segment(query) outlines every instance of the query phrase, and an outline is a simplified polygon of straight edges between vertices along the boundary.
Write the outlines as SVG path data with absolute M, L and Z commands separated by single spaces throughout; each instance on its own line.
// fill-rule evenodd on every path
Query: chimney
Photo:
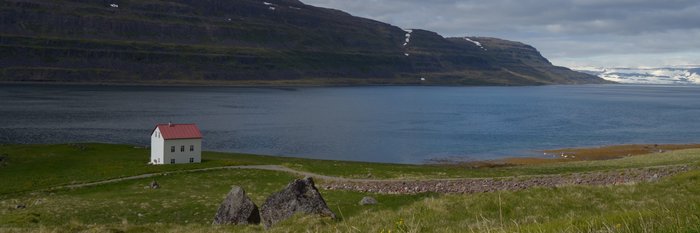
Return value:
M 171 121 L 169 121 L 168 126 L 171 127 L 173 126 Z

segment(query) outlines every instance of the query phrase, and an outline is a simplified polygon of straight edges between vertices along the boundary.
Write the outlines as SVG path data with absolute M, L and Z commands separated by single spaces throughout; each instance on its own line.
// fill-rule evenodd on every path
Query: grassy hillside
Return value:
M 44 1 L 28 0 L 0 0 L 0 81 L 125 83 L 236 84 L 278 84 L 283 80 L 287 84 L 393 84 L 519 85 L 601 83 L 605 81 L 596 77 L 553 66 L 534 48 L 522 49 L 525 45 L 510 41 L 479 38 L 489 50 L 484 50 L 462 39 L 448 39 L 429 31 L 413 30 L 410 42 L 405 45 L 407 32 L 389 24 L 352 16 L 337 10 L 314 7 L 295 0 L 269 0 L 266 4 L 258 0 L 157 0 L 139 1 L 131 0 L 109 1 L 59 0 Z M 428 80 L 420 81 L 421 76 Z
M 0 170 L 0 177 L 14 177 L 10 179 L 0 179 L 0 195 L 18 193 L 44 189 L 62 185 L 77 184 L 142 174 L 215 167 L 246 165 L 280 165 L 297 170 L 332 176 L 351 178 L 367 178 L 370 173 L 372 178 L 383 179 L 471 178 L 553 174 L 598 171 L 666 165 L 692 164 L 700 160 L 700 153 L 687 152 L 671 152 L 657 155 L 653 154 L 630 157 L 615 160 L 597 161 L 583 161 L 564 163 L 523 166 L 469 169 L 460 166 L 440 165 L 415 165 L 319 160 L 231 153 L 203 152 L 203 163 L 165 166 L 151 166 L 147 164 L 150 153 L 148 149 L 124 145 L 96 144 L 67 144 L 63 145 L 0 145 L 0 154 L 6 158 Z
M 691 171 L 658 181 L 616 186 L 571 186 L 463 195 L 450 194 L 384 195 L 334 190 L 321 190 L 330 207 L 341 217 L 337 220 L 298 216 L 273 228 L 269 232 L 383 232 L 531 232 L 700 232 L 700 171 L 694 168 L 700 165 L 700 150 L 695 149 L 628 157 L 623 159 L 498 168 L 467 169 L 455 167 L 379 164 L 313 160 L 220 153 L 204 153 L 204 163 L 169 166 L 145 166 L 148 150 L 123 145 L 79 144 L 75 145 L 1 145 L 0 154 L 5 158 L 0 168 L 0 232 L 165 232 L 266 232 L 261 226 L 233 226 L 215 227 L 210 224 L 216 209 L 232 184 L 242 186 L 256 203 L 260 204 L 266 196 L 282 188 L 295 177 L 289 173 L 253 170 L 222 170 L 176 173 L 149 178 L 71 189 L 46 190 L 47 188 L 65 184 L 86 182 L 146 173 L 243 164 L 281 164 L 292 168 L 330 175 L 366 177 L 368 170 L 376 177 L 484 177 L 520 174 L 561 174 L 676 164 L 684 164 L 694 167 Z M 375 196 L 381 204 L 374 206 L 361 206 L 356 203 L 365 195 Z M 145 188 L 155 178 L 163 187 L 157 190 Z M 22 203 L 26 208 L 15 208 Z

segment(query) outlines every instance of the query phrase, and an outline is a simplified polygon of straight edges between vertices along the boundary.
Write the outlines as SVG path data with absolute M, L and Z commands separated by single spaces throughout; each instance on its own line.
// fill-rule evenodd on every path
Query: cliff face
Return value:
M 246 83 L 271 82 L 333 84 L 443 84 L 466 85 L 517 85 L 599 83 L 605 82 L 597 77 L 553 66 L 533 48 L 524 44 L 492 38 L 445 38 L 435 33 L 422 30 L 404 30 L 388 24 L 353 16 L 340 11 L 310 6 L 295 0 L 124 0 L 105 1 L 94 0 L 0 0 L 0 81 L 107 82 L 152 83 L 204 83 L 213 82 Z

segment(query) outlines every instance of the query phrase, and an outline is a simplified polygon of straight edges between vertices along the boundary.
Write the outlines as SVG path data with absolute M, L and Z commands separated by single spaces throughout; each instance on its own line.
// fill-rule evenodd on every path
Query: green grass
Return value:
M 58 226 L 70 228 L 70 224 L 77 225 L 95 224 L 105 225 L 126 223 L 137 226 L 150 224 L 179 225 L 196 225 L 201 227 L 210 225 L 218 206 L 233 185 L 242 186 L 254 202 L 261 206 L 266 197 L 282 188 L 295 177 L 286 173 L 254 170 L 221 170 L 217 171 L 185 173 L 155 177 L 162 189 L 153 189 L 146 188 L 152 179 L 132 180 L 113 184 L 87 187 L 77 189 L 35 193 L 0 200 L 0 226 L 10 226 L 24 228 L 33 228 L 41 226 Z M 415 202 L 432 195 L 428 194 L 399 196 L 380 195 L 376 196 L 383 204 L 369 207 L 362 207 L 358 203 L 364 194 L 355 192 L 334 191 L 323 192 L 328 204 L 342 219 L 357 216 L 365 210 L 382 209 L 397 210 L 402 206 Z M 28 205 L 26 209 L 4 208 L 15 206 L 20 203 Z M 247 230 L 262 230 L 261 226 L 254 226 Z
M 536 188 L 514 192 L 507 191 L 466 195 L 421 194 L 417 195 L 381 195 L 320 189 L 330 208 L 340 217 L 336 220 L 304 216 L 297 216 L 266 231 L 260 226 L 210 226 L 216 209 L 232 185 L 242 186 L 254 202 L 261 205 L 267 196 L 280 189 L 297 176 L 282 172 L 254 170 L 218 170 L 202 172 L 184 172 L 81 188 L 50 190 L 45 188 L 69 183 L 93 181 L 138 174 L 244 164 L 277 164 L 328 175 L 363 176 L 369 171 L 376 177 L 466 177 L 517 174 L 544 174 L 681 164 L 698 165 L 700 149 L 639 156 L 615 160 L 579 162 L 505 168 L 468 169 L 452 167 L 380 164 L 313 160 L 224 153 L 205 153 L 203 163 L 171 166 L 147 166 L 148 153 L 145 149 L 122 145 L 87 144 L 83 145 L 0 145 L 0 155 L 6 154 L 8 161 L 0 167 L 0 214 L 0 232 L 383 232 L 512 232 L 700 232 L 700 170 L 694 170 L 656 182 L 614 186 L 570 186 L 554 188 Z M 374 206 L 359 206 L 358 201 L 365 195 L 375 196 L 381 204 Z M 157 190 L 145 188 L 155 178 L 163 187 Z M 18 204 L 26 205 L 25 209 L 15 209 Z
M 150 155 L 146 149 L 123 145 L 89 144 L 77 144 L 73 145 L 6 145 L 0 146 L 0 155 L 4 154 L 7 158 L 6 164 L 0 168 L 0 177 L 12 177 L 12 179 L 0 179 L 0 194 L 28 191 L 68 184 L 79 183 L 149 173 L 214 166 L 231 165 L 223 160 L 210 160 L 200 164 L 195 164 L 168 166 L 150 166 L 146 165 Z
M 407 165 L 306 159 L 231 153 L 204 152 L 202 164 L 192 164 L 165 166 L 150 166 L 146 164 L 150 155 L 149 150 L 126 145 L 94 144 L 72 144 L 68 145 L 0 145 L 0 155 L 6 154 L 8 162 L 0 168 L 0 177 L 12 177 L 12 179 L 0 179 L 0 196 L 9 194 L 49 188 L 61 185 L 74 184 L 142 174 L 203 168 L 239 165 L 258 165 L 265 164 L 286 166 L 293 169 L 326 175 L 353 178 L 367 178 L 371 173 L 371 178 L 384 179 L 395 179 L 485 177 L 570 173 L 676 164 L 700 164 L 700 150 L 686 150 L 656 154 L 643 155 L 614 160 L 600 161 L 588 161 L 554 164 L 522 166 L 498 168 L 484 168 L 472 169 L 457 167 L 433 165 Z
M 382 232 L 502 232 L 697 232 L 700 228 L 700 171 L 694 171 L 655 183 L 643 183 L 635 185 L 600 187 L 574 186 L 551 189 L 539 188 L 516 192 L 503 192 L 468 195 L 375 195 L 381 204 L 376 206 L 361 206 L 357 203 L 365 193 L 321 190 L 329 206 L 342 218 L 337 221 L 300 216 L 274 227 L 270 232 Z M 261 204 L 267 195 L 283 187 L 293 176 L 279 172 L 246 170 L 225 170 L 209 172 L 186 173 L 155 178 L 163 185 L 159 190 L 145 189 L 150 179 L 137 180 L 79 189 L 30 194 L 0 201 L 0 231 L 34 231 L 42 229 L 64 231 L 82 230 L 95 231 L 157 232 L 168 231 L 193 232 L 265 232 L 261 226 L 237 226 L 217 227 L 209 225 L 216 210 L 231 185 L 239 185 L 245 188 L 255 203 Z M 18 203 L 26 203 L 28 208 L 18 210 L 10 208 Z

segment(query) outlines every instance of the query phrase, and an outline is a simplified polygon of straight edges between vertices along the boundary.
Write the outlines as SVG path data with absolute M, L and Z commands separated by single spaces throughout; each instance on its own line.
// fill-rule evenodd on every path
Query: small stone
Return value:
M 362 198 L 362 200 L 358 203 L 361 205 L 374 205 L 378 204 L 377 200 L 375 198 L 367 196 L 366 196 Z
M 156 181 L 154 180 L 150 183 L 149 187 L 152 189 L 159 189 L 160 187 L 159 183 Z
M 238 186 L 233 186 L 226 198 L 221 204 L 214 219 L 213 224 L 217 225 L 234 224 L 232 225 L 253 224 L 259 224 L 261 220 L 258 208 L 250 199 L 242 188 Z
M 4 166 L 7 162 L 7 154 L 4 154 L 0 155 L 0 166 Z

